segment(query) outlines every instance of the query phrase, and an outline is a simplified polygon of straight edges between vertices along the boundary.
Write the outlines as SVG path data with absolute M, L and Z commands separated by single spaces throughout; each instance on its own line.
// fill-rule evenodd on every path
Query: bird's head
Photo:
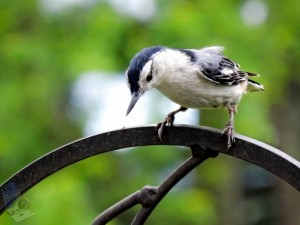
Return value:
M 154 87 L 159 81 L 159 77 L 157 76 L 154 62 L 154 56 L 165 48 L 160 46 L 154 46 L 156 47 L 151 47 L 143 49 L 137 54 L 134 57 L 131 61 L 129 66 L 126 72 L 126 79 L 127 79 L 131 94 L 131 100 L 128 107 L 126 115 L 128 115 L 134 107 L 140 97 L 148 90 Z

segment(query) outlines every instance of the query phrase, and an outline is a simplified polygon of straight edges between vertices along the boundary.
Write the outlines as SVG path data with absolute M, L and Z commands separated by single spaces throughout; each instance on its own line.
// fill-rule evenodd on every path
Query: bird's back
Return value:
M 178 50 L 178 58 L 181 62 L 168 62 L 170 57 L 165 53 L 165 59 L 170 68 L 164 68 L 164 74 L 161 84 L 156 88 L 176 103 L 188 108 L 205 108 L 222 107 L 229 104 L 236 105 L 239 101 L 243 93 L 247 91 L 248 86 L 251 91 L 258 90 L 263 90 L 263 86 L 256 82 L 248 82 L 248 77 L 257 74 L 244 72 L 239 69 L 239 65 L 226 57 L 222 53 L 223 47 L 209 47 L 198 50 L 187 49 L 183 50 Z M 182 62 L 183 59 L 179 54 L 179 52 L 183 53 L 188 57 L 185 57 L 186 62 Z M 173 58 L 169 60 L 176 60 L 175 53 L 169 53 Z M 187 63 L 191 63 L 193 67 L 186 67 Z

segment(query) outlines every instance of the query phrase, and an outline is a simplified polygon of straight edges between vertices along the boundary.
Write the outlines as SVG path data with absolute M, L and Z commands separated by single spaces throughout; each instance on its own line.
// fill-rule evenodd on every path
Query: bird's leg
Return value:
M 226 134 L 228 139 L 227 140 L 227 145 L 228 149 L 230 148 L 235 141 L 234 136 L 234 115 L 236 112 L 236 106 L 231 105 L 227 107 L 229 112 L 230 118 L 227 124 L 226 125 L 225 129 L 223 130 L 222 135 L 225 134 Z
M 175 114 L 179 113 L 177 112 L 185 111 L 188 109 L 186 108 L 181 106 L 180 108 L 168 114 L 163 122 L 158 124 L 156 127 L 157 130 L 158 128 L 158 136 L 161 141 L 162 141 L 162 137 L 163 131 L 166 125 L 167 126 L 173 126 L 173 125 L 175 118 Z

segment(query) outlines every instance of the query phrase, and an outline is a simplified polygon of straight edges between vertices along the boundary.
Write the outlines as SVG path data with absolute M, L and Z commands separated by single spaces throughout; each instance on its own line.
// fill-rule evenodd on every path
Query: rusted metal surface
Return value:
M 117 130 L 100 134 L 82 139 L 63 146 L 45 155 L 33 162 L 14 175 L 0 186 L 1 193 L 0 196 L 0 214 L 4 212 L 6 206 L 37 183 L 53 173 L 67 166 L 86 158 L 96 155 L 129 147 L 153 145 L 169 145 L 188 146 L 199 145 L 201 149 L 213 150 L 239 158 L 261 167 L 267 170 L 281 178 L 300 191 L 300 163 L 295 159 L 281 151 L 268 145 L 250 138 L 240 135 L 236 135 L 236 144 L 229 150 L 227 150 L 226 143 L 226 137 L 221 136 L 220 130 L 205 127 L 193 126 L 175 126 L 171 128 L 165 128 L 163 138 L 163 144 L 158 138 L 154 126 L 139 127 Z M 12 192 L 12 185 L 16 191 Z

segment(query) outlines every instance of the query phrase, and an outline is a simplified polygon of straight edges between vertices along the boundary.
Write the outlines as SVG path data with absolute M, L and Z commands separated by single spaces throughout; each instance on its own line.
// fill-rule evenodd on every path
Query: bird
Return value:
M 185 111 L 189 108 L 202 109 L 224 108 L 228 110 L 229 114 L 229 120 L 221 134 L 227 136 L 227 148 L 230 149 L 233 145 L 235 141 L 234 136 L 234 116 L 237 112 L 237 107 L 244 93 L 256 91 L 264 91 L 264 86 L 249 78 L 260 75 L 256 73 L 240 70 L 240 65 L 236 63 L 223 54 L 224 46 L 210 46 L 196 49 L 173 48 L 162 46 L 153 46 L 144 48 L 135 55 L 130 62 L 125 74 L 126 79 L 131 93 L 131 99 L 126 113 L 126 117 L 130 113 L 142 95 L 150 89 L 155 88 L 164 95 L 180 106 L 177 110 L 171 112 L 166 116 L 165 120 L 157 125 L 158 137 L 162 141 L 163 130 L 167 126 L 173 126 L 176 114 L 180 112 Z

